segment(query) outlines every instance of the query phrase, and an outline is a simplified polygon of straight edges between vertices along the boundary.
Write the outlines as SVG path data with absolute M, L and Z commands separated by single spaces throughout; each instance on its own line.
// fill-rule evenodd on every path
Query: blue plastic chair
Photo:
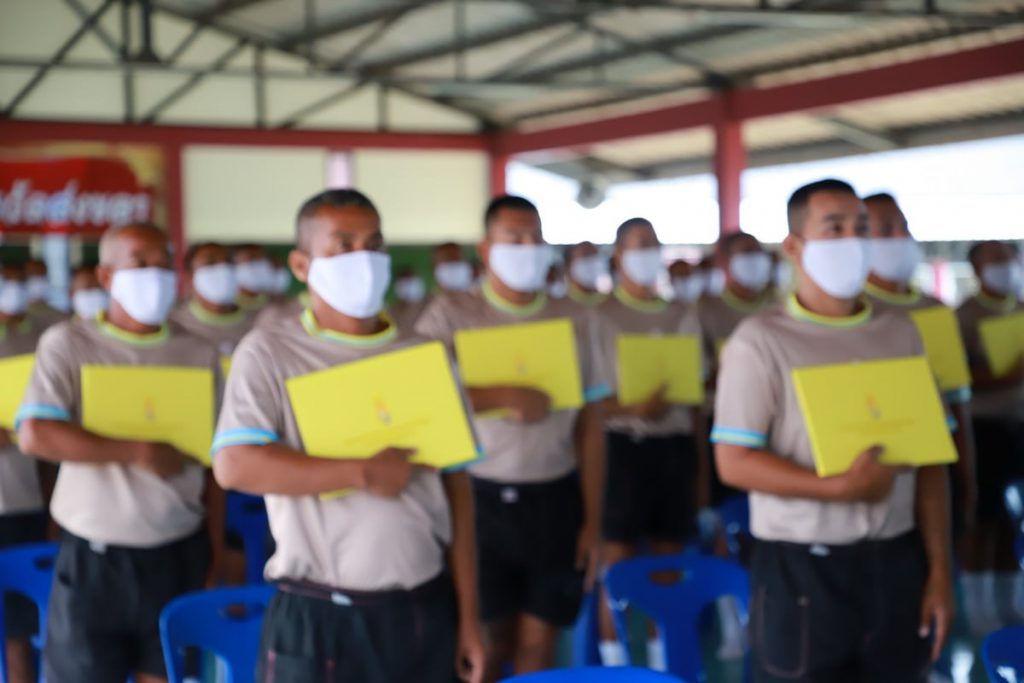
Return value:
M 59 546 L 54 543 L 39 543 L 11 547 L 0 551 L 0 681 L 6 683 L 7 677 L 6 648 L 1 645 L 6 642 L 5 624 L 6 620 L 5 607 L 3 598 L 5 593 L 18 593 L 32 601 L 37 607 L 39 615 L 40 632 L 32 641 L 37 653 L 41 652 L 44 640 L 47 609 L 52 584 L 54 567 Z
M 269 524 L 264 498 L 232 491 L 227 492 L 225 527 L 229 531 L 241 536 L 246 560 L 246 581 L 250 584 L 264 584 L 264 566 L 269 555 L 268 546 Z
M 619 640 L 629 650 L 626 610 L 631 606 L 647 614 L 657 625 L 666 647 L 668 671 L 678 677 L 693 681 L 706 681 L 706 675 L 701 654 L 700 625 L 702 612 L 721 596 L 732 596 L 737 600 L 741 619 L 746 623 L 749 598 L 749 579 L 746 571 L 734 562 L 707 556 L 682 554 L 669 556 L 656 556 L 631 559 L 613 565 L 606 574 L 605 583 Z M 679 580 L 668 583 L 655 583 L 651 575 L 660 572 L 674 572 L 680 575 Z
M 595 590 L 585 595 L 581 608 L 572 632 L 572 666 L 577 667 L 597 666 L 601 664 L 600 655 L 598 646 L 600 639 L 598 620 L 598 595 L 599 585 Z
M 982 645 L 981 652 L 984 665 L 991 683 L 1024 683 L 1024 626 L 1011 626 L 996 631 L 987 636 Z
M 741 538 L 750 534 L 750 516 L 749 497 L 745 494 L 730 497 L 722 502 L 717 509 L 723 528 L 730 555 L 735 558 L 739 556 L 741 549 Z
M 686 683 L 675 676 L 646 669 L 629 667 L 587 667 L 574 669 L 558 669 L 519 676 L 513 678 L 505 679 L 502 683 Z
M 226 683 L 248 683 L 255 680 L 255 672 L 259 651 L 260 634 L 265 610 L 276 590 L 273 585 L 257 585 L 198 592 L 185 595 L 174 600 L 165 607 L 160 618 L 160 636 L 170 683 L 182 683 L 185 675 L 184 648 L 195 648 L 215 655 L 225 663 L 227 671 Z

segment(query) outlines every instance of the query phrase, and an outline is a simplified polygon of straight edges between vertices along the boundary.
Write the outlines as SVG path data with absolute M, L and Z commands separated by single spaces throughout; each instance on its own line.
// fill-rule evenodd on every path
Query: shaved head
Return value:
M 126 244 L 137 241 L 152 242 L 157 242 L 163 245 L 164 251 L 168 250 L 167 238 L 164 232 L 154 225 L 145 223 L 134 223 L 108 229 L 101 237 L 99 248 L 99 257 L 100 265 L 109 266 L 114 266 L 119 254 Z

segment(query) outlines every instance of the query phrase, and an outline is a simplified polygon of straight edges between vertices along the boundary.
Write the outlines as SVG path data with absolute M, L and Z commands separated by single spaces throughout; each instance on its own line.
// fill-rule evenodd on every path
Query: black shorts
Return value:
M 977 516 L 980 521 L 994 521 L 1006 516 L 1004 497 L 1005 487 L 1011 480 L 1024 477 L 1024 423 L 1015 421 L 975 417 L 973 423 L 976 451 L 976 462 L 978 493 L 978 503 Z
M 166 676 L 158 625 L 159 615 L 168 602 L 182 594 L 203 588 L 209 564 L 210 547 L 204 528 L 184 539 L 153 548 L 129 548 L 94 544 L 65 532 L 62 538 L 48 610 L 47 633 L 43 659 L 46 680 L 52 683 L 101 683 L 120 681 L 137 672 L 160 676 Z
M 691 435 L 639 438 L 610 431 L 606 434 L 607 452 L 604 504 L 602 518 L 602 533 L 604 540 L 632 544 L 645 540 L 682 542 L 695 531 L 696 509 L 696 443 Z
M 572 474 L 552 482 L 514 485 L 474 479 L 475 505 L 481 611 L 483 621 L 498 621 L 523 613 L 531 614 L 555 626 L 568 626 L 574 622 L 582 600 L 584 574 L 575 568 L 576 547 L 583 520 L 582 498 L 578 476 Z
M 757 541 L 753 549 L 751 624 L 753 650 L 752 665 L 755 683 L 799 681 L 806 683 L 924 683 L 930 669 L 930 640 L 918 637 L 921 601 L 928 568 L 921 540 L 916 531 L 894 539 L 860 543 L 849 546 L 811 546 L 787 543 Z
M 36 511 L 4 515 L 0 515 L 0 548 L 7 548 L 12 546 L 43 542 L 46 540 L 46 534 L 48 518 L 45 512 Z M 15 593 L 9 593 L 4 596 L 5 631 L 8 639 L 28 639 L 39 631 L 38 611 L 34 603 L 25 596 Z
M 457 615 L 450 577 L 443 575 L 411 591 L 361 593 L 282 583 L 278 594 L 272 599 L 264 618 L 258 679 L 262 683 L 421 683 L 452 683 L 455 679 Z M 342 605 L 331 599 L 340 592 L 350 604 Z

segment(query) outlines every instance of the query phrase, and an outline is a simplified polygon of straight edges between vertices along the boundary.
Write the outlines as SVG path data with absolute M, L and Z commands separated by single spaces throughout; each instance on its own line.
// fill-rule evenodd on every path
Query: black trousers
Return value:
M 456 680 L 455 671 L 457 619 L 454 595 L 450 578 L 445 574 L 410 591 L 399 590 L 374 593 L 340 592 L 320 587 L 283 582 L 267 610 L 262 631 L 261 658 L 257 680 L 261 683 L 451 683 Z
M 928 569 L 921 540 L 915 531 L 894 539 L 864 542 L 848 546 L 813 546 L 776 542 L 757 541 L 753 551 L 751 624 L 754 680 L 758 683 L 797 681 L 808 683 L 913 683 L 925 681 L 930 667 L 930 640 L 918 634 L 923 589 Z

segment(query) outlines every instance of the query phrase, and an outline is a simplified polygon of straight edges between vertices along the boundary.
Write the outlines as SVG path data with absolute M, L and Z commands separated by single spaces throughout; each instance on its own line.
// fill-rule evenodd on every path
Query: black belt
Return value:
M 277 587 L 281 592 L 344 606 L 368 607 L 401 604 L 429 599 L 442 594 L 450 584 L 450 578 L 445 571 L 436 577 L 412 589 L 399 589 L 380 591 L 360 591 L 328 586 L 307 581 L 284 579 L 276 582 Z

